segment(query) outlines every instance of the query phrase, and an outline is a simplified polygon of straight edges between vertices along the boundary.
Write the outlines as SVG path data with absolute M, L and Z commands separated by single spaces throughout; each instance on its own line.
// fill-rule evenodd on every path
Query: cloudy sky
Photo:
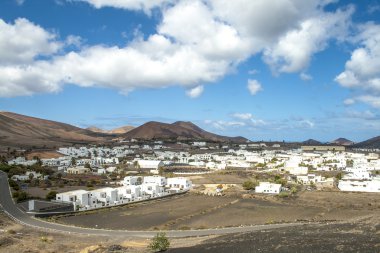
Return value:
M 93 125 L 107 129 L 127 125 L 138 125 L 151 120 L 170 122 L 181 120 L 192 121 L 207 130 L 226 135 L 241 135 L 254 140 L 303 140 L 312 138 L 327 142 L 342 136 L 357 141 L 380 135 L 380 2 L 375 0 L 348 1 L 318 0 L 90 0 L 1 0 L 0 5 L 0 109 L 64 122 L 83 127 Z

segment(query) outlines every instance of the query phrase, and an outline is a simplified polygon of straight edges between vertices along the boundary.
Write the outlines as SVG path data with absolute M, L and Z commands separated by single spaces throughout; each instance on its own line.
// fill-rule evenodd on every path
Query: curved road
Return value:
M 8 179 L 7 174 L 0 170 L 0 203 L 5 213 L 16 221 L 24 225 L 38 229 L 67 233 L 74 233 L 86 235 L 90 235 L 120 237 L 137 237 L 150 238 L 156 235 L 158 231 L 140 231 L 118 230 L 109 230 L 101 229 L 83 228 L 47 222 L 33 217 L 20 210 L 13 201 L 8 183 Z M 220 228 L 197 230 L 177 230 L 165 231 L 168 237 L 181 237 L 202 236 L 220 234 L 237 233 L 244 232 L 259 231 L 265 229 L 273 229 L 277 228 L 303 225 L 300 223 L 288 223 L 286 224 L 275 224 L 238 227 Z

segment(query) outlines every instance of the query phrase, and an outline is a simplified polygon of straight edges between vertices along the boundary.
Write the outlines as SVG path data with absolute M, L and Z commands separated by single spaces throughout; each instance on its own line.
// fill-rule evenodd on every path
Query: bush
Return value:
M 170 244 L 169 239 L 167 238 L 165 233 L 157 233 L 157 234 L 152 240 L 148 247 L 150 249 L 154 252 L 160 252 L 165 251 L 169 248 Z
M 55 191 L 50 191 L 48 194 L 47 192 L 46 199 L 49 200 L 55 199 L 57 192 Z
M 20 191 L 19 190 L 18 195 L 16 198 L 17 202 L 21 202 L 26 200 L 30 197 L 29 196 L 25 191 Z
M 296 186 L 292 186 L 291 188 L 291 192 L 292 194 L 296 194 L 298 191 L 297 187 Z
M 9 181 L 9 185 L 12 189 L 16 191 L 20 190 L 20 188 L 17 182 L 11 179 Z
M 251 181 L 245 181 L 242 186 L 244 186 L 242 187 L 246 190 L 250 190 L 255 189 L 255 188 L 257 184 L 255 182 Z
M 289 197 L 289 192 L 280 192 L 278 195 L 278 197 L 282 198 L 286 198 Z

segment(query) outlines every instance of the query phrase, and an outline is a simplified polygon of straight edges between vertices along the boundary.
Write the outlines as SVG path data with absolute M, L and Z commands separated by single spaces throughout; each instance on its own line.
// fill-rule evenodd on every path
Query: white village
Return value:
M 192 184 L 191 176 L 231 170 L 253 171 L 259 174 L 268 174 L 275 173 L 282 176 L 276 181 L 260 181 L 255 184 L 254 191 L 258 194 L 278 194 L 291 191 L 290 185 L 302 185 L 309 189 L 313 188 L 319 190 L 334 189 L 350 192 L 380 192 L 380 162 L 379 155 L 373 150 L 355 150 L 347 151 L 341 146 L 304 146 L 298 149 L 282 150 L 280 144 L 276 144 L 268 148 L 265 143 L 253 144 L 244 144 L 220 147 L 212 143 L 195 142 L 180 151 L 172 150 L 162 142 L 145 143 L 140 145 L 131 140 L 129 145 L 122 145 L 111 148 L 107 147 L 70 147 L 60 148 L 56 151 L 63 156 L 55 158 L 35 160 L 27 160 L 22 156 L 9 161 L 8 165 L 21 165 L 30 166 L 39 162 L 44 166 L 52 167 L 59 175 L 97 175 L 106 178 L 111 175 L 116 176 L 117 180 L 108 183 L 107 187 L 92 189 L 80 189 L 57 193 L 53 202 L 73 203 L 74 211 L 82 211 L 120 205 L 153 199 L 161 198 L 175 194 L 180 194 L 200 186 Z M 25 181 L 32 178 L 45 179 L 49 177 L 34 171 L 28 171 L 24 174 L 11 176 L 14 181 Z M 216 188 L 207 194 L 217 195 L 221 193 L 221 189 Z M 170 171 L 170 177 L 161 176 L 165 170 Z M 329 173 L 336 173 L 328 178 Z

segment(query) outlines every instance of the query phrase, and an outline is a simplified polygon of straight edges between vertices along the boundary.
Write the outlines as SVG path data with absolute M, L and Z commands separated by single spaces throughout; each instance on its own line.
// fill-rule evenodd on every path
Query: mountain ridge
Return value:
M 220 142 L 245 142 L 248 140 L 246 138 L 238 136 L 239 137 L 230 137 L 214 134 L 206 131 L 191 122 L 179 121 L 172 123 L 165 123 L 154 121 L 150 121 L 138 127 L 137 127 L 123 135 L 122 136 L 126 138 L 131 138 L 147 140 L 158 139 L 165 139 L 188 140 L 204 140 Z
M 248 140 L 243 137 L 231 137 L 223 136 L 211 133 L 204 130 L 190 122 L 178 121 L 171 124 L 151 121 L 133 129 L 129 130 L 130 126 L 126 126 L 114 129 L 109 132 L 102 132 L 102 129 L 93 127 L 89 129 L 85 129 L 65 123 L 23 115 L 11 112 L 0 112 L 0 147 L 15 147 L 19 148 L 44 147 L 48 148 L 78 144 L 91 144 L 108 142 L 117 137 L 132 139 L 134 138 L 144 140 L 157 139 L 196 140 L 200 140 L 222 142 L 244 142 Z
M 135 127 L 127 125 L 128 126 L 123 126 L 109 130 L 105 130 L 97 127 L 95 126 L 90 126 L 85 129 L 96 133 L 113 134 L 122 134 L 126 133 L 135 128 Z

